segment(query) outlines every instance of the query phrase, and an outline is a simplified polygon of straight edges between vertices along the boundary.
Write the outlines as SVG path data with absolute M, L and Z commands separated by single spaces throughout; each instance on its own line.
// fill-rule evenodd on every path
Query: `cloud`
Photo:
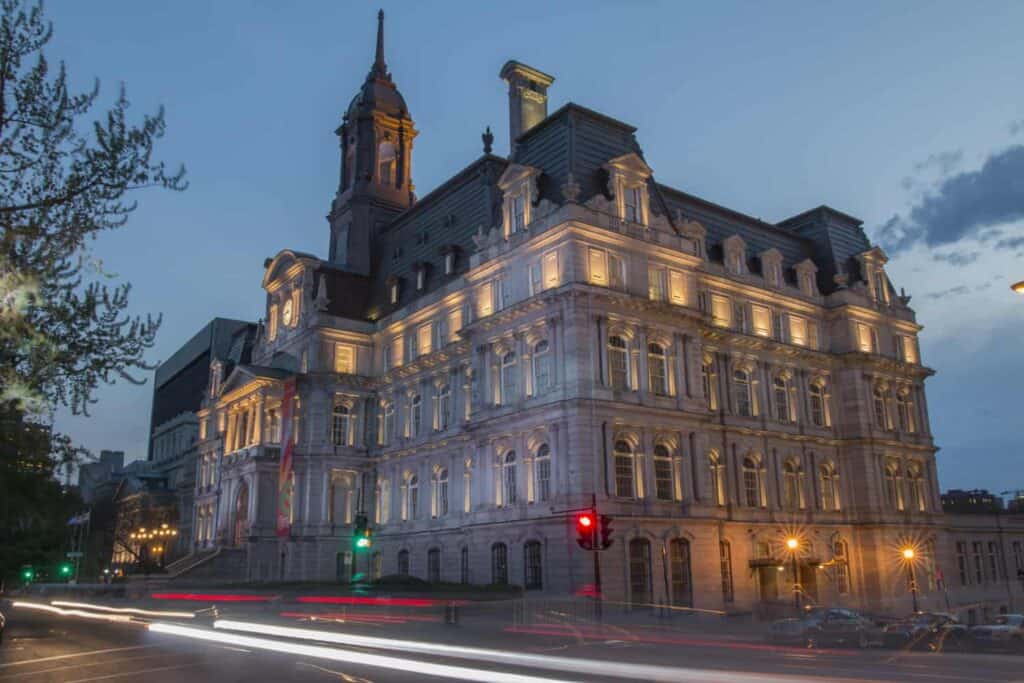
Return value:
M 1014 145 L 988 157 L 980 169 L 956 174 L 942 180 L 934 190 L 925 196 L 905 215 L 894 215 L 880 230 L 878 238 L 889 253 L 904 251 L 919 242 L 931 247 L 953 244 L 966 237 L 977 236 L 983 229 L 1012 222 L 1024 218 L 1024 145 Z
M 958 286 L 944 290 L 925 294 L 926 298 L 935 300 L 950 297 L 958 296 L 966 294 L 970 291 L 968 287 L 964 285 L 960 285 Z
M 982 244 L 986 244 L 995 239 L 1002 237 L 1005 233 L 1004 231 L 998 228 L 991 228 L 979 232 L 977 236 L 978 241 Z
M 954 150 L 930 155 L 925 161 L 915 164 L 914 171 L 920 173 L 936 168 L 942 176 L 947 175 L 959 165 L 963 158 L 964 154 L 962 150 Z
M 1010 250 L 1024 247 L 1024 236 L 1018 236 L 999 240 L 995 245 L 995 249 L 1008 249 Z
M 941 254 L 935 253 L 932 257 L 934 261 L 941 261 L 956 267 L 963 267 L 972 264 L 980 257 L 980 253 L 976 251 L 972 252 L 959 252 L 955 251 L 947 254 Z
M 1011 135 L 1015 135 L 1019 133 L 1024 132 L 1024 119 L 1019 120 L 1011 122 L 1009 125 L 1009 131 Z

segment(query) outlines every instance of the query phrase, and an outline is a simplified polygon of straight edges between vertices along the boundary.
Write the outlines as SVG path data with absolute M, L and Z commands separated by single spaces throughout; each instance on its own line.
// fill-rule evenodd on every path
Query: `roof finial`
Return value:
M 384 18 L 384 13 L 382 9 L 378 11 L 378 22 L 375 61 L 373 67 L 373 72 L 378 75 L 387 76 L 387 70 L 384 58 L 383 26 Z

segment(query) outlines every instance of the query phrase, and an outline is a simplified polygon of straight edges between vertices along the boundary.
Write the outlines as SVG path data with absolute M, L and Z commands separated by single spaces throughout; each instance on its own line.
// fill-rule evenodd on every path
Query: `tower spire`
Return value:
M 375 61 L 372 68 L 372 74 L 380 76 L 387 77 L 387 69 L 384 57 L 384 36 L 383 32 L 384 14 L 382 8 L 378 13 L 378 21 L 376 45 Z

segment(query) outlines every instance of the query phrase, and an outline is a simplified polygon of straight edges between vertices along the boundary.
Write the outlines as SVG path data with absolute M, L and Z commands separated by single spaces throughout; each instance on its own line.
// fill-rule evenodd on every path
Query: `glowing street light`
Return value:
M 907 568 L 908 580 L 912 598 L 912 606 L 914 614 L 918 612 L 917 590 L 915 566 L 916 553 L 913 547 L 908 546 L 902 549 L 901 553 Z
M 792 536 L 786 539 L 785 544 L 791 555 L 792 568 L 793 574 L 793 583 L 794 605 L 798 613 L 801 607 L 800 600 L 800 594 L 799 573 L 797 559 L 797 553 L 800 544 L 798 538 Z
M 904 558 L 909 561 L 915 559 L 915 552 L 913 548 L 908 548 L 902 549 L 902 554 Z
M 1011 290 L 1019 294 L 1024 295 L 1024 280 L 1011 285 Z

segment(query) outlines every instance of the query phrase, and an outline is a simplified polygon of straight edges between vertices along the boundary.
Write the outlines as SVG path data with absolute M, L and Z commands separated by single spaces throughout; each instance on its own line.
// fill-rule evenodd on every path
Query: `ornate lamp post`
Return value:
M 914 614 L 918 612 L 917 589 L 915 566 L 916 553 L 912 547 L 907 547 L 902 550 L 902 556 L 906 565 L 910 590 L 912 597 L 912 605 Z
M 793 578 L 793 584 L 794 606 L 799 614 L 801 605 L 800 602 L 800 588 L 797 556 L 799 548 L 799 540 L 795 537 L 788 537 L 785 542 L 786 546 L 790 553 L 792 566 Z

